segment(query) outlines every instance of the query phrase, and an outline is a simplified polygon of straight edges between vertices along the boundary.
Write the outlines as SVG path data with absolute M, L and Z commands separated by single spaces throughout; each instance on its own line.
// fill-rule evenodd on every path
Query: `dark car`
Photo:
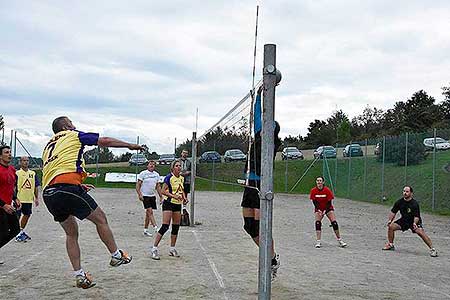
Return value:
M 146 165 L 148 162 L 147 158 L 141 153 L 136 153 L 132 155 L 129 161 L 129 165 L 131 166 L 135 165 Z
M 343 151 L 343 156 L 346 157 L 352 157 L 363 156 L 363 152 L 361 146 L 358 144 L 348 144 L 350 145 L 346 145 Z
M 239 149 L 231 149 L 226 151 L 223 157 L 225 162 L 244 161 L 246 161 L 246 155 Z
M 202 163 L 213 163 L 213 162 L 217 163 L 221 163 L 221 157 L 219 153 L 215 151 L 206 151 L 208 152 L 204 152 L 200 157 L 199 162 Z
M 296 147 L 286 147 L 282 150 L 281 157 L 282 155 L 282 160 L 297 159 L 304 159 L 303 153 Z
M 175 159 L 175 155 L 173 154 L 161 154 L 159 159 L 158 160 L 158 164 L 171 164 Z
M 325 155 L 325 158 L 336 158 L 336 149 L 332 146 L 320 146 L 313 152 L 314 158 L 324 158 Z

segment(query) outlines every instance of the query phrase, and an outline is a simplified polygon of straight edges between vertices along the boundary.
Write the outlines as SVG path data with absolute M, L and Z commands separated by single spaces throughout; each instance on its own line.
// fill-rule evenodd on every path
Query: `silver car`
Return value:
M 296 147 L 286 147 L 282 150 L 281 157 L 282 155 L 282 160 L 297 159 L 304 159 L 303 153 Z

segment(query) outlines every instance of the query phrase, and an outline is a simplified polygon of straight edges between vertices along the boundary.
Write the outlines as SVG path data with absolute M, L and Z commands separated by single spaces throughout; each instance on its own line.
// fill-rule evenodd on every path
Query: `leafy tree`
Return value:
M 343 120 L 337 129 L 338 139 L 339 142 L 347 143 L 351 141 L 350 124 L 351 123 L 347 120 Z

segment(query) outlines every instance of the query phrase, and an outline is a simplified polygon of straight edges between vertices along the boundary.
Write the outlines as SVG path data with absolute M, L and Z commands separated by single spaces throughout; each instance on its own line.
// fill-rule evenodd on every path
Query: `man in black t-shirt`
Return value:
M 438 257 L 437 250 L 432 246 L 432 242 L 428 235 L 424 231 L 420 214 L 420 210 L 418 202 L 413 197 L 413 189 L 409 186 L 405 186 L 403 190 L 403 198 L 396 201 L 388 217 L 388 241 L 382 250 L 395 250 L 394 243 L 394 232 L 398 230 L 405 231 L 409 229 L 414 233 L 420 236 L 430 249 L 430 256 L 434 257 Z M 393 222 L 396 215 L 400 210 L 401 217 Z

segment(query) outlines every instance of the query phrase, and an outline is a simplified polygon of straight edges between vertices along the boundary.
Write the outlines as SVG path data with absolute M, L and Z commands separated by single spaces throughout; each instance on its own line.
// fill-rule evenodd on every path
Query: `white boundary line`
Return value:
M 220 274 L 217 269 L 217 268 L 212 259 L 208 254 L 206 250 L 201 243 L 198 237 L 198 235 L 196 231 L 194 229 L 192 232 L 194 235 L 196 240 L 203 252 L 203 253 L 207 259 L 212 270 L 218 282 L 219 286 L 223 289 L 224 293 L 224 297 L 228 300 L 228 298 L 226 294 L 225 293 L 225 286 L 222 278 Z

